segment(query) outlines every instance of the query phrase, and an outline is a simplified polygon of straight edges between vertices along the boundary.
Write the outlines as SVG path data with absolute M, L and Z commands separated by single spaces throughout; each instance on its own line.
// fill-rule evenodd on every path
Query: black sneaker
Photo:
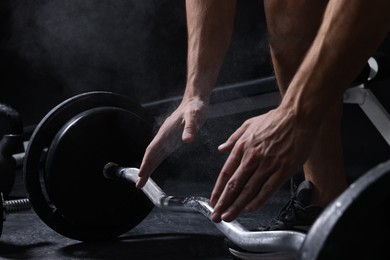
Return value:
M 323 208 L 319 206 L 315 205 L 309 205 L 310 201 L 313 187 L 311 181 L 303 181 L 296 189 L 292 191 L 292 195 L 290 199 L 284 207 L 280 211 L 277 217 L 271 221 L 271 222 L 268 226 L 262 227 L 257 228 L 256 231 L 263 231 L 286 230 L 292 230 L 304 232 L 307 232 L 308 230 L 323 210 Z
M 297 188 L 292 185 L 292 196 L 286 204 L 280 211 L 277 217 L 271 221 L 269 225 L 267 226 L 257 228 L 252 231 L 264 231 L 287 230 L 291 230 L 303 232 L 307 232 L 310 227 L 321 213 L 324 209 L 322 207 L 315 205 L 309 205 L 313 187 L 311 181 L 303 181 Z M 225 241 L 228 248 L 234 259 L 291 259 L 293 252 L 249 252 L 238 247 L 229 240 L 226 239 Z

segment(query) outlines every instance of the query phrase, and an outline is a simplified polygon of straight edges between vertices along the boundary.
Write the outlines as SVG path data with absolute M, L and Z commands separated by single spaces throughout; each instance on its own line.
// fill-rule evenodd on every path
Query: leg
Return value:
M 296 1 L 278 0 L 265 0 L 264 4 L 269 34 L 269 39 L 273 64 L 280 91 L 283 96 L 288 86 L 311 44 L 314 38 L 322 20 L 322 16 L 327 4 L 327 0 L 300 0 Z M 341 140 L 341 133 L 340 129 L 342 110 L 342 99 L 339 104 L 333 108 L 329 108 L 329 112 L 326 120 L 321 129 L 320 136 L 317 143 L 314 147 L 309 158 L 304 166 L 304 171 L 305 179 L 311 181 L 314 185 L 314 189 L 312 199 L 312 203 L 322 206 L 325 206 L 336 197 L 347 187 L 347 183 L 344 170 Z

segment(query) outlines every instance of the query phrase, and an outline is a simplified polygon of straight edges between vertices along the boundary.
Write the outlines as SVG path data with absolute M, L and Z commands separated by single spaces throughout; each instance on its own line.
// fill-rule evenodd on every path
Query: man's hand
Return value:
M 215 208 L 212 217 L 213 222 L 231 221 L 237 217 L 242 210 L 253 211 L 264 204 L 276 190 L 280 188 L 287 179 L 299 170 L 308 156 L 315 140 L 316 126 L 308 128 L 307 122 L 303 126 L 301 119 L 296 117 L 296 114 L 282 108 L 278 108 L 263 115 L 252 118 L 244 122 L 242 126 L 235 131 L 225 143 L 219 146 L 219 150 L 223 152 L 231 152 L 221 171 L 211 196 L 211 205 Z
M 139 173 L 139 177 L 136 184 L 136 188 L 142 188 L 145 184 L 152 173 L 166 158 L 184 143 L 191 142 L 195 137 L 198 130 L 205 121 L 207 112 L 207 104 L 201 100 L 192 98 L 188 100 L 183 100 L 179 106 L 165 121 L 160 128 L 157 134 L 147 148 L 142 161 Z

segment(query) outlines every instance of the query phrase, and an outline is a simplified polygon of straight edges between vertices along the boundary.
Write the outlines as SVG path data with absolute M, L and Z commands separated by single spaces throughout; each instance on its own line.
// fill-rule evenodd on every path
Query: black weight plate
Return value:
M 326 208 L 310 229 L 299 252 L 298 259 L 314 259 L 318 260 L 323 259 L 388 259 L 387 239 L 386 238 L 390 230 L 390 214 L 388 210 L 390 203 L 390 160 L 375 167 L 366 173 L 357 180 L 330 205 Z
M 66 100 L 55 107 L 42 119 L 35 129 L 30 139 L 26 152 L 23 169 L 24 173 L 25 183 L 30 202 L 34 210 L 41 219 L 45 223 L 54 230 L 59 233 L 70 238 L 84 241 L 110 238 L 119 235 L 119 228 L 108 234 L 97 230 L 91 234 L 89 227 L 85 228 L 68 219 L 56 208 L 49 196 L 45 186 L 50 186 L 50 177 L 44 177 L 44 171 L 42 165 L 46 155 L 46 151 L 61 128 L 77 115 L 91 109 L 102 107 L 109 107 L 118 108 L 126 110 L 141 123 L 145 125 L 143 135 L 136 138 L 142 139 L 145 145 L 152 140 L 152 129 L 153 121 L 151 117 L 145 112 L 143 108 L 128 98 L 114 93 L 97 91 L 81 94 Z M 164 174 L 157 174 L 161 179 L 154 180 L 161 185 L 164 178 Z M 142 153 L 146 147 L 139 147 L 139 153 Z M 88 132 L 99 131 L 99 129 L 91 129 L 85 131 Z M 147 215 L 146 211 L 141 210 L 133 212 L 144 212 L 145 216 Z M 45 185 L 45 179 L 48 179 L 48 185 Z M 150 210 L 149 204 L 145 206 Z M 128 222 L 122 225 L 129 225 Z M 129 222 L 133 221 L 130 218 Z
M 141 190 L 129 187 L 129 184 L 116 181 L 108 180 L 102 175 L 102 170 L 107 162 L 115 162 L 123 166 L 139 167 L 141 162 L 144 149 L 148 144 L 142 135 L 149 130 L 147 125 L 135 115 L 124 109 L 109 107 L 101 107 L 88 110 L 71 119 L 60 129 L 49 147 L 46 160 L 45 177 L 45 183 L 48 195 L 59 212 L 70 222 L 88 232 L 91 236 L 96 237 L 100 234 L 116 235 L 121 234 L 129 230 L 139 223 L 149 212 L 152 206 Z

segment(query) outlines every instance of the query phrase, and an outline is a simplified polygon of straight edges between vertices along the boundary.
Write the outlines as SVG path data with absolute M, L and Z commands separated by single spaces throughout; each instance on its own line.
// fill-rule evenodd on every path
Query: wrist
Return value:
M 203 102 L 207 104 L 208 104 L 211 94 L 212 90 L 212 86 L 209 84 L 203 83 L 205 84 L 199 84 L 187 83 L 183 97 L 183 100 L 195 100 Z
M 297 95 L 286 95 L 283 99 L 281 103 L 278 108 L 282 113 L 291 118 L 302 128 L 308 129 L 309 131 L 313 131 L 321 126 L 324 118 L 326 114 L 326 109 L 327 105 L 325 101 L 316 95 L 306 96 L 307 91 L 303 93 L 297 93 Z

